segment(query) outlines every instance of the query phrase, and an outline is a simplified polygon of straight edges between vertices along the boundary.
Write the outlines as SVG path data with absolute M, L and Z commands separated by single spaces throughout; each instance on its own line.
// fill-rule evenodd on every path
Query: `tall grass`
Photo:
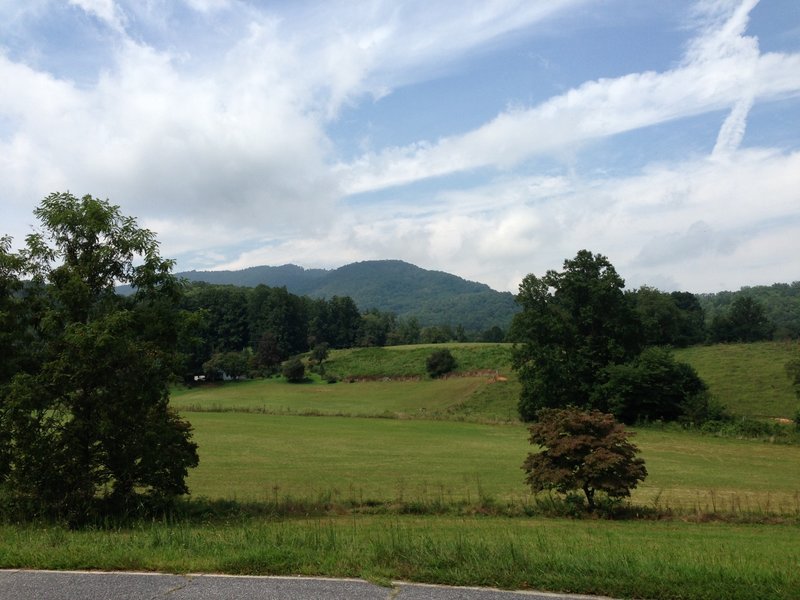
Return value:
M 800 598 L 800 547 L 796 542 L 800 528 L 721 524 L 609 522 L 474 517 L 470 518 L 357 516 L 275 522 L 254 519 L 199 525 L 188 523 L 145 523 L 129 528 L 72 532 L 57 528 L 0 527 L 0 565 L 13 568 L 119 569 L 250 574 L 290 574 L 362 577 L 376 581 L 405 580 L 463 585 L 478 585 L 658 599 L 758 598 L 795 599 Z

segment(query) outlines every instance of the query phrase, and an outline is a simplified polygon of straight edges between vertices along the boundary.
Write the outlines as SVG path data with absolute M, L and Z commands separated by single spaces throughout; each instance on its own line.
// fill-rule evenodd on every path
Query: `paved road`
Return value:
M 14 570 L 0 570 L 0 600 L 209 600 L 213 599 L 248 600 L 506 600 L 590 600 L 588 596 L 560 595 L 537 592 L 512 592 L 479 588 L 459 588 L 402 583 L 397 583 L 391 588 L 378 586 L 361 580 L 279 577 L 245 577 L 202 575 L 172 575 L 145 573 L 68 572 Z

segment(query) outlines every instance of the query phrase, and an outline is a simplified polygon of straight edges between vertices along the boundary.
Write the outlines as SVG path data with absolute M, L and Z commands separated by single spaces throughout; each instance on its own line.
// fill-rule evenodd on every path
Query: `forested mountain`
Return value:
M 415 317 L 421 326 L 438 325 L 462 326 L 469 331 L 482 331 L 495 325 L 506 329 L 518 308 L 511 293 L 495 291 L 485 284 L 471 282 L 451 274 L 424 269 L 399 260 L 381 260 L 353 263 L 334 270 L 308 269 L 293 265 L 253 267 L 239 271 L 194 271 L 179 273 L 178 276 L 194 281 L 252 287 L 262 284 L 272 287 L 286 287 L 290 293 L 314 298 L 351 297 L 361 311 L 373 308 L 394 313 L 401 318 Z

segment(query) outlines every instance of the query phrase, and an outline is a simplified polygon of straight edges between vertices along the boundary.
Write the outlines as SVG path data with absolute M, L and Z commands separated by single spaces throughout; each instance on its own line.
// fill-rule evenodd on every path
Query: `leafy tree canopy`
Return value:
M 186 492 L 185 476 L 199 461 L 189 425 L 168 409 L 168 382 L 176 363 L 176 345 L 181 325 L 178 307 L 182 288 L 171 274 L 172 261 L 161 259 L 154 234 L 120 213 L 119 207 L 86 195 L 81 200 L 68 193 L 53 193 L 34 211 L 42 230 L 27 237 L 25 248 L 13 255 L 8 237 L 0 245 L 0 304 L 10 335 L 2 337 L 4 358 L 13 368 L 0 371 L 0 492 L 21 515 L 56 517 L 79 523 L 98 510 L 125 511 L 144 502 L 162 502 Z M 119 282 L 131 285 L 136 293 L 126 298 L 114 293 Z
M 649 347 L 629 363 L 609 365 L 605 370 L 606 381 L 596 389 L 593 404 L 613 414 L 618 419 L 629 424 L 644 421 L 662 420 L 666 421 L 679 420 L 695 423 L 721 417 L 721 409 L 710 400 L 706 385 L 691 365 L 676 361 L 669 349 L 662 347 Z
M 763 304 L 748 295 L 736 297 L 726 311 L 715 316 L 712 321 L 710 328 L 710 337 L 713 342 L 750 342 L 771 339 L 775 328 L 774 324 L 767 318 Z
M 548 271 L 542 279 L 530 274 L 523 280 L 517 299 L 523 308 L 512 324 L 512 338 L 522 343 L 515 348 L 514 361 L 522 386 L 519 408 L 522 420 L 534 420 L 540 409 L 572 406 L 611 412 L 626 423 L 652 419 L 701 421 L 720 416 L 722 410 L 710 402 L 705 385 L 689 365 L 676 362 L 668 349 L 654 345 L 680 345 L 702 338 L 702 310 L 692 294 L 667 294 L 646 286 L 632 293 L 624 293 L 624 283 L 606 257 L 581 250 L 574 259 L 565 261 L 563 272 Z
M 530 485 L 533 491 L 553 490 L 565 494 L 577 490 L 583 491 L 587 500 L 589 511 L 596 507 L 595 493 L 601 491 L 611 498 L 629 497 L 630 491 L 648 476 L 644 460 L 635 456 L 639 449 L 627 439 L 630 435 L 611 415 L 595 411 L 585 412 L 575 408 L 542 410 L 538 416 L 538 422 L 530 426 L 530 443 L 541 448 L 539 452 L 529 454 L 522 467 L 526 474 L 526 483 Z
M 523 420 L 533 420 L 540 408 L 572 406 L 590 407 L 594 388 L 601 382 L 606 365 L 623 363 L 637 356 L 641 349 L 640 332 L 631 298 L 623 294 L 624 282 L 606 257 L 582 249 L 574 259 L 566 260 L 562 272 L 550 270 L 541 278 L 529 274 L 521 283 L 517 300 L 523 310 L 515 316 L 512 326 L 512 338 L 522 343 L 515 350 L 514 365 L 519 374 L 522 390 L 519 408 Z

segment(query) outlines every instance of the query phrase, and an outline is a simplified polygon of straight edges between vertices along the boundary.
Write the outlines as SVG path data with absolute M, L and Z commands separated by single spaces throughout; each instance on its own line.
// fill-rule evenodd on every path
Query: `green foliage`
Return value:
M 684 347 L 702 342 L 706 336 L 703 310 L 696 296 L 687 292 L 664 293 L 654 288 L 644 286 L 632 293 L 634 298 L 637 316 L 641 324 L 644 346 L 656 345 Z
M 305 365 L 299 358 L 295 357 L 290 359 L 283 364 L 282 369 L 282 374 L 289 383 L 301 383 L 306 380 L 305 373 Z
M 612 365 L 606 368 L 606 381 L 595 389 L 593 404 L 612 413 L 618 419 L 627 424 L 632 424 L 638 421 L 653 421 L 658 420 L 671 421 L 680 419 L 693 423 L 698 423 L 721 416 L 710 401 L 706 385 L 690 365 L 676 361 L 670 349 L 659 347 L 649 347 L 629 363 Z
M 752 298 L 763 306 L 767 319 L 775 325 L 774 339 L 800 339 L 800 281 L 796 281 L 790 284 L 784 283 L 778 283 L 768 286 L 745 287 L 738 291 L 725 291 L 713 294 L 701 294 L 699 298 L 710 324 L 716 316 L 725 313 L 737 297 L 748 296 Z
M 327 343 L 323 342 L 315 345 L 310 354 L 310 359 L 314 361 L 319 365 L 322 365 L 323 361 L 327 359 L 330 353 L 329 346 Z
M 203 364 L 203 369 L 208 380 L 217 380 L 227 377 L 233 379 L 237 379 L 248 374 L 250 367 L 251 355 L 248 349 L 240 352 L 234 352 L 214 353 L 211 358 Z
M 698 297 L 691 293 L 675 291 L 670 294 L 673 301 L 680 310 L 680 317 L 678 325 L 677 337 L 671 343 L 678 347 L 684 347 L 696 344 L 702 343 L 706 338 L 705 312 Z
M 775 328 L 774 324 L 767 318 L 763 305 L 752 297 L 748 295 L 741 295 L 736 297 L 725 312 L 717 314 L 713 319 L 709 329 L 711 341 L 716 343 L 725 342 L 752 342 L 771 339 Z
M 479 332 L 494 325 L 506 328 L 518 310 L 510 293 L 496 291 L 481 283 L 471 282 L 450 274 L 422 269 L 413 265 L 397 260 L 355 262 L 332 271 L 305 269 L 291 265 L 280 267 L 257 267 L 234 272 L 193 272 L 181 274 L 192 280 L 243 286 L 267 285 L 287 288 L 291 293 L 315 298 L 350 297 L 360 309 L 377 309 L 381 312 L 392 312 L 401 320 L 415 319 L 419 326 L 452 325 L 462 324 L 468 332 Z M 417 343 L 420 339 L 406 336 L 399 343 Z M 327 339 L 333 347 L 346 347 Z
M 596 411 L 586 412 L 573 408 L 562 409 L 546 409 L 537 414 L 538 422 L 529 427 L 530 443 L 542 447 L 539 452 L 529 454 L 522 466 L 527 475 L 525 480 L 534 492 L 553 490 L 563 494 L 578 490 L 584 491 L 590 512 L 596 507 L 595 494 L 599 490 L 614 499 L 630 496 L 630 491 L 648 476 L 643 459 L 637 458 L 638 448 L 628 441 L 629 433 L 610 415 Z
M 642 350 L 638 324 L 631 299 L 623 293 L 624 283 L 606 257 L 581 250 L 574 259 L 565 261 L 563 272 L 549 271 L 541 278 L 529 274 L 521 283 L 517 300 L 522 309 L 512 323 L 512 338 L 522 343 L 515 351 L 514 364 L 523 387 L 519 407 L 522 420 L 532 421 L 541 408 L 572 406 L 590 407 L 595 387 L 603 383 L 606 366 L 628 362 Z
M 0 302 L 11 305 L 12 333 L 26 344 L 11 344 L 4 358 L 14 369 L 3 372 L 0 381 L 0 486 L 20 517 L 56 517 L 78 524 L 97 511 L 119 512 L 131 510 L 143 503 L 164 502 L 187 491 L 185 480 L 188 470 L 199 462 L 189 425 L 168 409 L 168 382 L 178 363 L 176 347 L 182 323 L 178 305 L 182 288 L 170 273 L 173 262 L 161 259 L 154 235 L 120 213 L 118 207 L 86 195 L 79 200 L 68 193 L 55 193 L 45 198 L 35 212 L 44 229 L 27 237 L 26 248 L 14 256 L 8 253 L 7 240 L 0 250 L 0 279 L 6 295 Z M 115 295 L 115 285 L 120 282 L 131 284 L 136 292 L 125 299 Z M 30 281 L 23 289 L 19 282 L 26 276 Z M 12 299 L 9 290 L 19 291 Z
M 456 366 L 456 361 L 452 354 L 447 348 L 437 350 L 430 354 L 426 360 L 426 370 L 430 377 L 435 378 L 440 377 L 454 370 Z

